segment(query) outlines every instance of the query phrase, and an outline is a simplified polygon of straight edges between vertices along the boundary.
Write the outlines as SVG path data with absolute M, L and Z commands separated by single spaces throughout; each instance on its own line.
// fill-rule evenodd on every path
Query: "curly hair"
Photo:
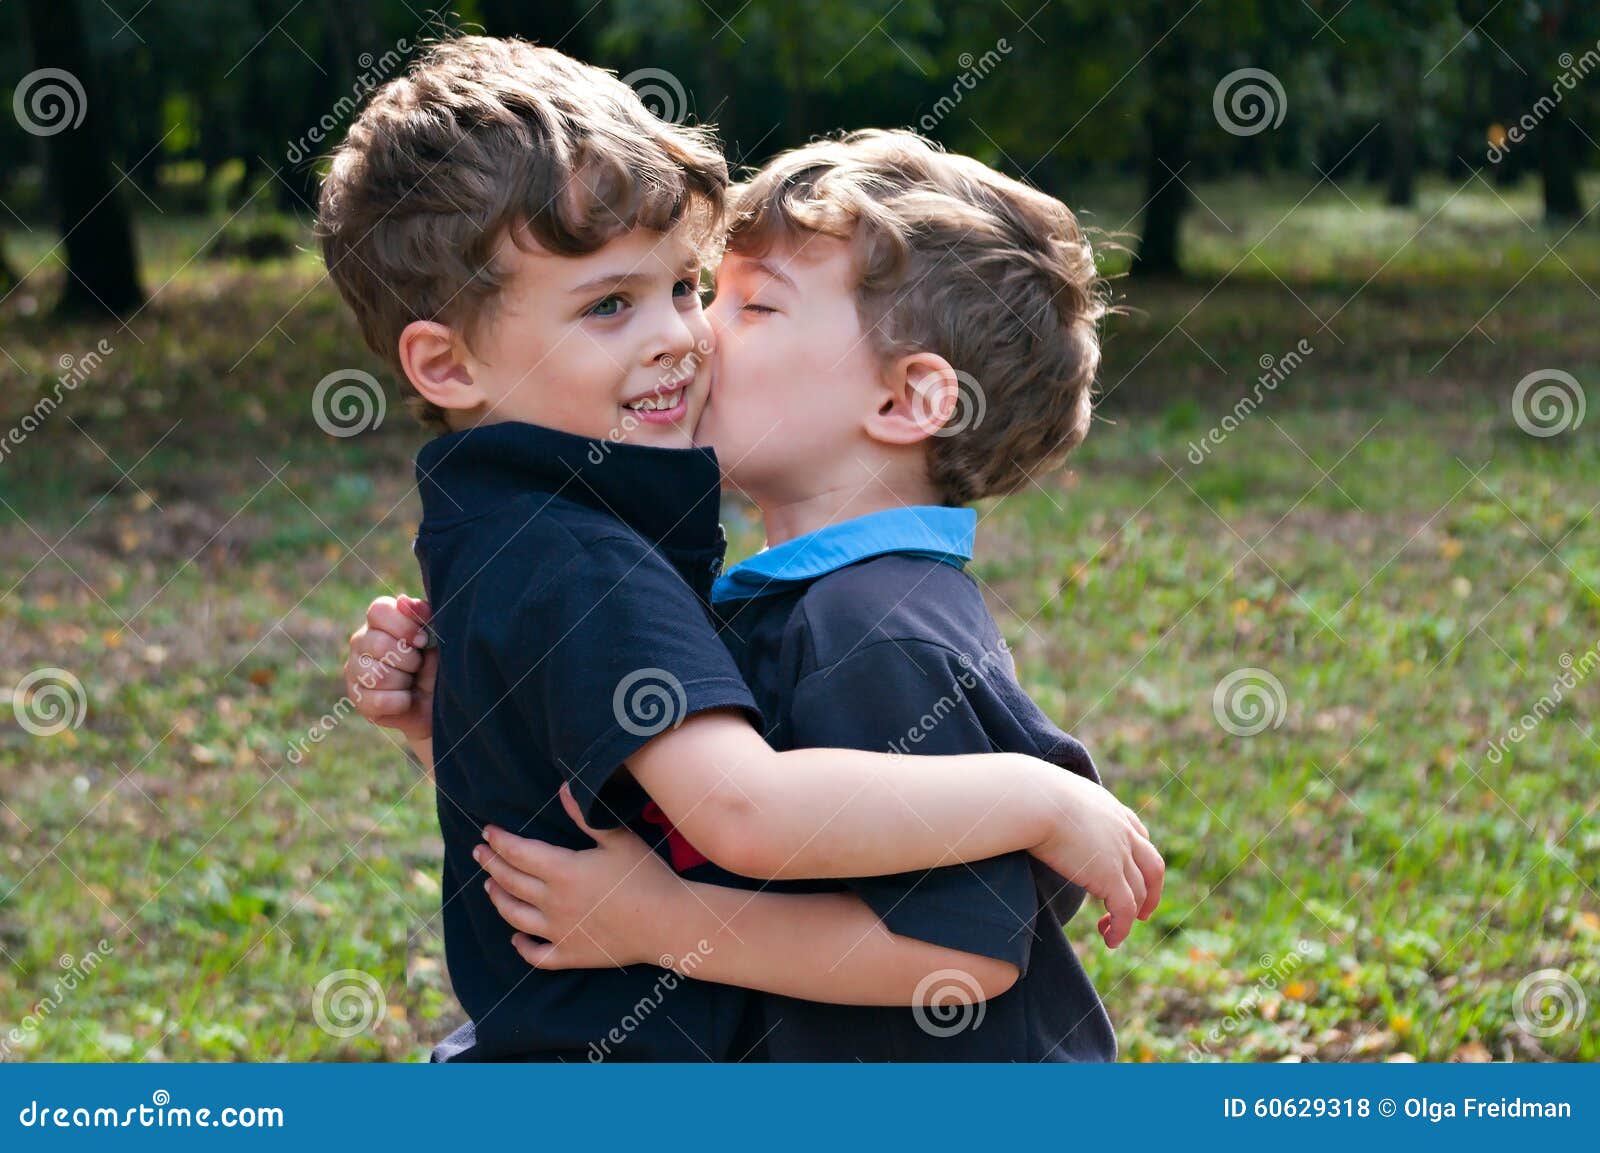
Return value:
M 634 91 L 608 72 L 521 40 L 466 36 L 436 43 L 403 74 L 377 90 L 334 153 L 320 192 L 318 232 L 328 272 L 357 320 L 366 343 L 402 375 L 397 343 L 404 326 L 418 319 L 448 323 L 470 344 L 474 328 L 488 319 L 507 274 L 493 260 L 504 235 L 526 250 L 530 239 L 549 251 L 571 255 L 587 254 L 637 227 L 665 233 L 684 225 L 700 248 L 718 247 L 728 180 L 727 165 L 708 129 L 664 122 L 650 113 Z M 414 395 L 407 403 L 428 427 L 447 431 L 443 411 Z
M 908 131 L 867 130 L 817 142 L 779 155 L 730 193 L 727 250 L 759 257 L 778 242 L 818 233 L 849 241 L 855 268 L 858 315 L 879 353 L 888 358 L 919 351 L 935 352 L 953 365 L 962 383 L 961 408 L 928 443 L 929 478 L 947 502 L 954 505 L 1018 490 L 1042 470 L 1055 466 L 1088 434 L 1092 389 L 1100 358 L 1097 324 L 1109 309 L 1090 245 L 1074 214 L 1058 200 Z

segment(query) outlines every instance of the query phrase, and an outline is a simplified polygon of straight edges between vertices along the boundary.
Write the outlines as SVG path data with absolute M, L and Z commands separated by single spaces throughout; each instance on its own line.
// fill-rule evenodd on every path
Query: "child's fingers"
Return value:
M 525 934 L 519 933 L 512 937 L 512 942 L 517 951 L 530 966 L 540 969 L 553 970 L 568 968 L 562 961 L 556 945 L 538 942 Z
M 415 686 L 415 679 L 412 672 L 373 660 L 363 655 L 353 655 L 347 662 L 345 673 L 346 685 L 352 697 L 371 691 L 399 691 L 410 692 Z
M 1140 919 L 1148 919 L 1159 904 L 1163 892 L 1166 867 L 1164 860 L 1158 850 L 1147 840 L 1139 840 L 1134 843 L 1134 854 L 1147 883 L 1147 893 L 1145 901 L 1140 910 Z
M 516 897 L 536 905 L 541 905 L 547 897 L 548 888 L 540 878 L 519 871 L 485 845 L 477 845 L 473 851 L 474 860 L 493 877 L 499 886 Z
M 1146 903 L 1148 888 L 1144 877 L 1134 857 L 1130 854 L 1124 862 L 1123 870 L 1125 880 L 1133 896 L 1134 902 L 1133 914 L 1137 920 Z
M 408 673 L 415 672 L 422 664 L 424 654 L 407 641 L 369 625 L 352 637 L 350 646 L 352 654 L 363 669 L 378 667 L 398 669 Z
M 382 631 L 398 639 L 403 638 L 409 640 L 418 630 L 418 622 L 400 610 L 394 597 L 382 597 L 372 601 L 367 610 L 366 622 L 369 629 Z
M 409 691 L 376 691 L 362 690 L 359 697 L 352 697 L 358 711 L 365 719 L 380 724 L 386 719 L 407 714 L 412 707 L 413 697 Z
M 484 828 L 484 836 L 492 850 L 519 871 L 540 879 L 550 879 L 562 871 L 567 860 L 575 852 L 543 842 L 520 837 L 491 825 Z
M 1127 937 L 1131 930 L 1137 905 L 1126 882 L 1121 880 L 1112 885 L 1112 891 L 1106 899 L 1106 905 L 1110 920 L 1110 926 L 1105 936 L 1107 945 L 1112 948 L 1118 947 Z
M 560 788 L 558 795 L 565 811 L 582 832 L 588 835 L 599 844 L 616 830 L 597 830 L 589 825 L 571 790 L 570 783 L 564 782 Z
M 431 620 L 432 612 L 430 603 L 426 600 L 409 596 L 405 594 L 399 594 L 396 599 L 397 608 L 418 624 L 427 625 Z
M 1149 839 L 1150 835 L 1145 825 L 1136 812 L 1129 807 L 1124 806 L 1124 811 L 1134 826 L 1144 838 Z
M 491 901 L 503 919 L 514 928 L 541 936 L 548 936 L 548 924 L 542 912 L 536 907 L 513 896 L 492 879 L 485 880 L 485 888 Z

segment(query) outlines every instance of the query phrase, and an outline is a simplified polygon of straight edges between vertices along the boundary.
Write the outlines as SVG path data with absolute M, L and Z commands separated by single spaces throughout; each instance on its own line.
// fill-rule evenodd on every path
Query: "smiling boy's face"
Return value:
M 587 255 L 571 256 L 521 248 L 506 236 L 496 257 L 510 274 L 496 301 L 494 312 L 473 339 L 466 363 L 482 404 L 474 414 L 480 422 L 525 421 L 581 436 L 669 448 L 690 448 L 707 392 L 705 357 L 712 337 L 698 297 L 700 258 L 682 230 L 667 235 L 636 228 Z
M 716 298 L 706 311 L 716 342 L 711 394 L 696 433 L 696 443 L 714 447 L 728 482 L 764 502 L 800 499 L 822 486 L 830 465 L 849 457 L 865 437 L 862 423 L 878 380 L 879 362 L 857 314 L 850 249 L 844 241 L 814 233 L 800 241 L 781 241 L 758 257 L 728 251 L 718 271 Z

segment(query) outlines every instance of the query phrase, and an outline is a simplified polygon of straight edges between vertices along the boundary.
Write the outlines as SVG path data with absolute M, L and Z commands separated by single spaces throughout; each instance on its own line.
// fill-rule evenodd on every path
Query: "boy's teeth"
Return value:
M 678 404 L 679 393 L 675 392 L 670 394 L 644 397 L 625 406 L 633 410 L 642 410 L 647 411 L 672 409 Z

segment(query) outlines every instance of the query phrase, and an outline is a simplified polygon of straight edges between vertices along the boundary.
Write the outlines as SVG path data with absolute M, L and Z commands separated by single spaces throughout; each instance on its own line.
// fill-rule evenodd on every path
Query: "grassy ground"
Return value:
M 1427 188 L 1418 210 L 1391 211 L 1351 188 L 1204 187 L 1188 235 L 1196 277 L 1179 285 L 1120 284 L 1128 313 L 1113 319 L 1106 346 L 1103 418 L 1071 470 L 982 511 L 980 575 L 1032 693 L 1096 751 L 1112 785 L 1144 813 L 1170 863 L 1167 901 L 1114 955 L 1099 948 L 1088 920 L 1072 927 L 1133 1059 L 1600 1058 L 1591 1002 L 1600 998 L 1600 832 L 1594 822 L 1599 675 L 1600 535 L 1592 518 L 1600 460 L 1593 422 L 1541 439 L 1513 421 L 1512 390 L 1534 369 L 1566 370 L 1593 392 L 1600 375 L 1600 230 L 1540 227 L 1532 188 L 1508 192 L 1477 183 Z M 257 268 L 190 258 L 215 224 L 157 219 L 142 229 L 153 303 L 125 327 L 40 324 L 59 272 L 51 261 L 0 306 L 0 371 L 7 428 L 102 338 L 112 349 L 0 468 L 0 688 L 58 666 L 84 686 L 84 720 L 53 736 L 0 727 L 0 1051 L 15 1059 L 415 1059 L 458 1018 L 442 969 L 432 795 L 388 739 L 358 721 L 338 725 L 295 764 L 289 752 L 337 702 L 344 638 L 376 591 L 418 588 L 407 535 L 418 517 L 407 461 L 420 438 L 395 400 L 381 428 L 349 440 L 321 433 L 308 397 L 331 370 L 371 365 L 309 255 Z M 1302 340 L 1312 348 L 1235 428 L 1221 421 Z M 1121 228 L 1131 206 L 1114 194 L 1087 202 L 1102 228 Z M 45 256 L 48 237 L 8 237 L 24 270 Z M 737 552 L 759 544 L 745 510 L 728 508 Z M 323 981 L 347 969 L 368 975 L 345 1003 Z M 345 1038 L 340 1005 L 376 1018 Z

